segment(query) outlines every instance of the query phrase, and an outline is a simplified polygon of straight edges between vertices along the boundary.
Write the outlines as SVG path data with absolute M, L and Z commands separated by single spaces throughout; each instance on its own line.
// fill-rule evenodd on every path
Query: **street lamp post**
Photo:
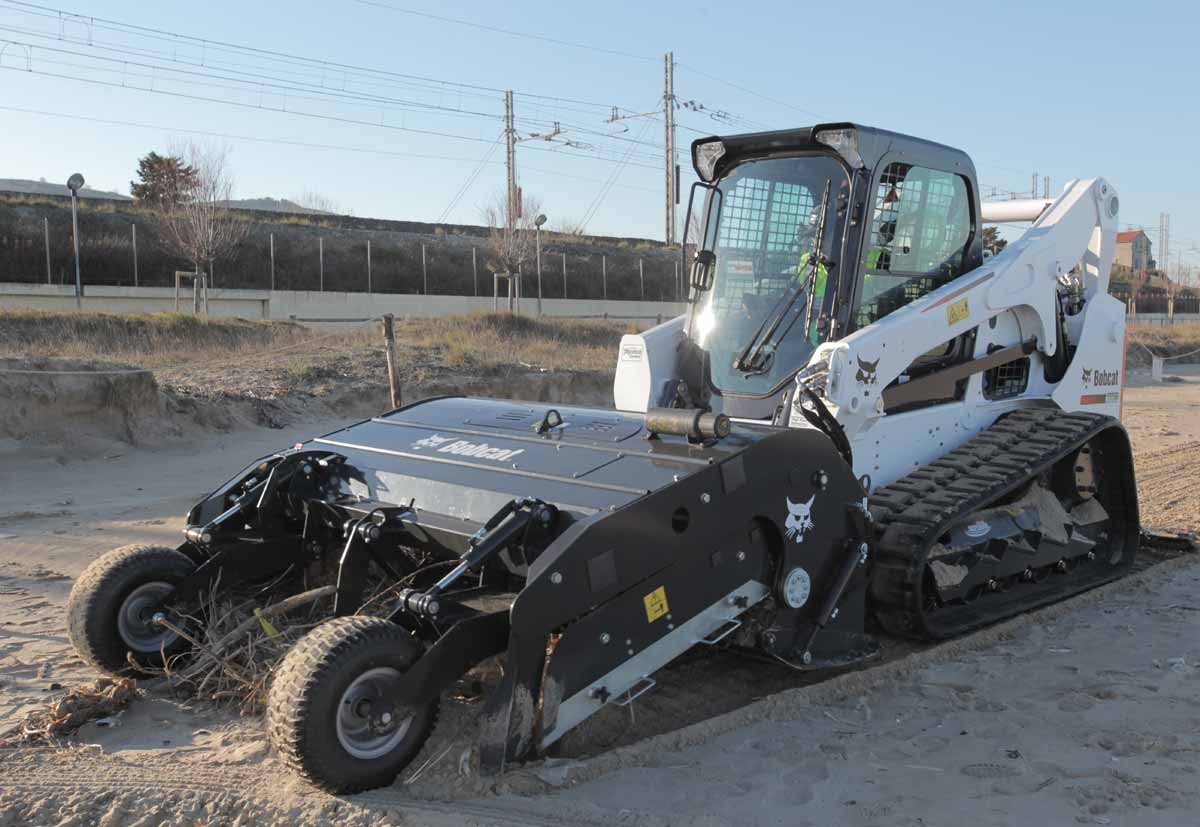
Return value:
M 541 255 L 540 232 L 542 225 L 546 222 L 547 218 L 545 214 L 540 214 L 535 218 L 536 236 L 536 261 L 537 283 L 538 296 L 537 297 L 537 313 L 539 317 L 543 315 L 542 304 L 542 268 Z
M 77 309 L 81 309 L 83 291 L 81 278 L 79 238 L 77 216 L 77 192 L 85 183 L 84 178 L 80 173 L 74 173 L 68 180 L 67 185 L 71 192 L 72 220 L 76 280 L 75 293 Z

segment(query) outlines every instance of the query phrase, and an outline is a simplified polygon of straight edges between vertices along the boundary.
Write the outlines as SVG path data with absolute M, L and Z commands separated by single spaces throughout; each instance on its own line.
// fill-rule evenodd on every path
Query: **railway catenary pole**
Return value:
M 506 205 L 505 230 L 510 236 L 515 229 L 516 221 L 519 211 L 515 163 L 516 135 L 514 124 L 513 92 L 508 89 L 505 93 L 505 126 L 506 156 Z
M 676 129 L 675 122 L 673 82 L 674 67 L 673 52 L 669 52 L 664 55 L 664 89 L 663 100 L 664 122 L 664 187 L 665 209 L 665 242 L 670 245 L 675 243 L 676 209 L 676 186 L 675 143 Z

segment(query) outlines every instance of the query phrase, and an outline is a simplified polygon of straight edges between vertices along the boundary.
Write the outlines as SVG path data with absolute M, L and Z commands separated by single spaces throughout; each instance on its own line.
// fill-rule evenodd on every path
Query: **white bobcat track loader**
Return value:
M 696 141 L 692 156 L 700 178 L 690 205 L 699 211 L 688 315 L 621 342 L 615 389 L 617 411 L 450 397 L 419 402 L 259 459 L 192 508 L 180 547 L 120 549 L 98 560 L 76 583 L 69 606 L 71 638 L 84 658 L 111 672 L 186 652 L 186 641 L 173 634 L 201 592 L 233 583 L 287 583 L 284 572 L 335 572 L 337 616 L 309 632 L 280 663 L 270 689 L 267 731 L 286 763 L 322 788 L 345 793 L 387 784 L 418 754 L 436 719 L 439 697 L 476 663 L 501 655 L 505 673 L 484 702 L 479 760 L 485 774 L 542 753 L 588 717 L 654 689 L 656 672 L 693 646 L 735 647 L 805 670 L 854 663 L 878 651 L 877 632 L 943 638 L 1105 582 L 1127 572 L 1138 549 L 1139 523 L 1129 441 L 1119 421 L 1124 316 L 1107 289 L 1117 219 L 1117 197 L 1103 180 L 1072 182 L 1054 203 L 981 205 L 972 162 L 964 153 L 923 140 L 845 123 Z M 982 230 L 989 209 L 1034 225 L 998 256 L 984 258 Z M 383 612 L 359 615 L 371 573 L 395 584 Z
M 622 337 L 614 393 L 619 410 L 688 404 L 727 414 L 739 422 L 826 430 L 869 494 L 881 559 L 868 579 L 876 616 L 890 631 L 943 637 L 1127 571 L 1137 547 L 1137 507 L 1129 442 L 1119 422 L 1124 379 L 1125 317 L 1123 304 L 1107 293 L 1120 211 L 1117 193 L 1104 179 L 1071 180 L 1057 199 L 980 203 L 972 161 L 963 152 L 919 139 L 851 124 L 830 124 L 803 130 L 696 140 L 691 148 L 698 176 L 688 213 L 702 194 L 693 270 L 690 313 L 638 335 Z M 1098 547 L 1052 561 L 1037 552 L 1049 521 L 1061 541 L 1090 526 Z M 992 257 L 982 251 L 983 224 L 1032 221 L 1023 235 Z M 1043 585 L 1047 563 L 1058 575 L 1101 557 L 1107 542 L 1112 566 Z M 997 555 L 996 539 L 1007 549 L 1025 544 L 1029 557 Z M 944 531 L 972 519 L 960 537 Z M 1041 510 L 1014 523 L 998 518 Z M 971 496 L 953 496 L 953 488 L 974 489 Z M 1013 479 L 985 486 L 988 475 Z

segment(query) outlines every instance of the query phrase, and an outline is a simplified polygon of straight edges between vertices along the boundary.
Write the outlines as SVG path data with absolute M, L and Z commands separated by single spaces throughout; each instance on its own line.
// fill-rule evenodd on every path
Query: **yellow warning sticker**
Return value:
M 665 591 L 665 587 L 661 586 L 644 596 L 644 602 L 648 622 L 652 622 L 669 613 L 669 608 Z
M 965 297 L 958 301 L 947 305 L 947 316 L 948 324 L 952 325 L 965 319 L 969 316 L 969 312 L 968 299 Z

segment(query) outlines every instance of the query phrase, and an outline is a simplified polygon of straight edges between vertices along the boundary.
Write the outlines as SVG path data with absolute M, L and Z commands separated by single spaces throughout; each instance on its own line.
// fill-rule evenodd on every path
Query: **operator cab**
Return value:
M 835 341 L 909 303 L 982 263 L 978 194 L 973 164 L 966 153 L 921 139 L 840 122 L 801 129 L 699 139 L 692 144 L 693 165 L 700 179 L 690 195 L 687 245 L 696 247 L 684 375 L 693 402 L 739 418 L 772 419 L 782 392 L 823 342 Z M 955 360 L 968 343 L 951 343 L 932 359 Z

